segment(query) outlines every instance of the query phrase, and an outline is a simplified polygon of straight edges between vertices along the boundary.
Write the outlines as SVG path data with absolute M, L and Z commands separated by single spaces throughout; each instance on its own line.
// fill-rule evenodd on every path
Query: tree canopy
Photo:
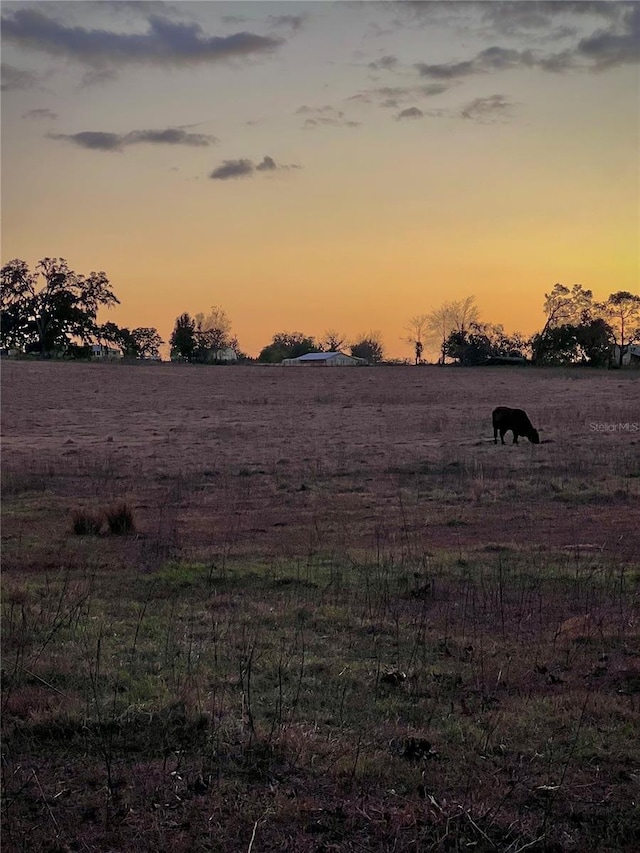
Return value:
M 610 323 L 610 327 L 613 339 L 619 348 L 619 364 L 622 364 L 625 346 L 640 340 L 640 297 L 627 291 L 618 291 L 610 295 L 606 302 L 601 304 L 601 309 L 604 315 Z
M 259 362 L 275 364 L 280 362 L 286 358 L 296 358 L 311 352 L 317 351 L 319 348 L 313 337 L 308 336 L 300 332 L 279 332 L 274 335 L 270 344 L 269 344 L 262 349 L 258 357 Z
M 1 334 L 2 346 L 19 348 L 27 352 L 38 352 L 43 355 L 67 351 L 77 338 L 85 344 L 94 339 L 99 332 L 97 321 L 98 310 L 102 307 L 109 308 L 119 303 L 104 272 L 92 272 L 86 277 L 71 270 L 64 258 L 46 258 L 41 260 L 32 272 L 24 261 L 16 259 L 5 264 L 0 271 L 0 308 L 2 312 Z
M 370 364 L 378 364 L 384 360 L 384 347 L 380 331 L 372 331 L 365 334 L 360 334 L 352 344 L 350 348 L 350 352 L 353 357 L 365 359 Z

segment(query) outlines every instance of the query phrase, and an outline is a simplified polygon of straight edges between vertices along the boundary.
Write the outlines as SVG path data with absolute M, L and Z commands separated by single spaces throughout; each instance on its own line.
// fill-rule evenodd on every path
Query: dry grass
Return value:
M 91 535 L 95 536 L 100 534 L 104 521 L 104 514 L 91 510 L 81 509 L 77 509 L 72 512 L 72 531 L 75 535 L 84 536 Z
M 639 535 L 633 520 L 640 482 L 634 435 L 596 433 L 590 420 L 634 421 L 635 375 L 560 371 L 461 371 L 421 370 L 305 371 L 7 363 L 3 368 L 3 685 L 3 843 L 6 850 L 339 851 L 636 851 L 640 845 L 640 817 L 635 809 L 640 759 L 636 730 L 640 698 Z M 493 447 L 488 413 L 495 403 L 524 405 L 547 444 Z M 118 516 L 134 521 L 138 536 L 77 536 L 69 531 L 70 506 L 118 508 Z
M 105 516 L 109 530 L 112 534 L 119 535 L 125 535 L 135 532 L 136 528 L 133 509 L 126 501 L 123 501 L 108 507 L 105 511 Z

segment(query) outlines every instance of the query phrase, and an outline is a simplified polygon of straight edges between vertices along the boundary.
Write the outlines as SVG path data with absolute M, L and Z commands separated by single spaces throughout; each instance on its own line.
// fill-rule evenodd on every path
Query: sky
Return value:
M 409 319 L 451 301 L 475 295 L 481 319 L 527 335 L 543 326 L 543 298 L 556 282 L 584 285 L 599 300 L 620 289 L 638 293 L 640 216 L 640 3 L 612 2 L 296 2 L 126 2 L 51 2 L 2 2 L 2 263 L 19 257 L 33 266 L 43 257 L 64 257 L 78 273 L 104 269 L 121 304 L 98 318 L 129 327 L 154 326 L 167 341 L 178 315 L 225 308 L 243 351 L 255 356 L 278 331 L 299 331 L 317 338 L 333 328 L 348 337 L 379 330 L 389 357 L 412 357 L 406 338 Z

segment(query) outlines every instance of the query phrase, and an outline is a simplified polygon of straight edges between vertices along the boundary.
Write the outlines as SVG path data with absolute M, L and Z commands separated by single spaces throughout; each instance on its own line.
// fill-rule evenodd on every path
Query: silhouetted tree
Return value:
M 200 360 L 207 361 L 214 359 L 214 353 L 229 346 L 231 338 L 231 321 L 223 308 L 213 305 L 208 315 L 196 314 L 196 348 L 201 356 Z
M 543 309 L 547 318 L 542 331 L 532 337 L 532 359 L 534 363 L 543 363 L 546 356 L 549 352 L 555 339 L 556 344 L 564 337 L 564 333 L 557 335 L 551 334 L 552 330 L 564 325 L 570 325 L 574 326 L 591 321 L 597 311 L 597 307 L 593 302 L 593 295 L 591 290 L 586 290 L 579 284 L 574 284 L 571 289 L 557 282 L 550 293 L 546 294 Z
M 187 313 L 183 313 L 176 319 L 174 328 L 169 340 L 172 357 L 178 356 L 188 361 L 192 361 L 196 347 L 196 339 L 195 334 L 196 324 L 194 319 Z
M 366 359 L 369 364 L 377 364 L 384 360 L 384 347 L 380 331 L 371 331 L 370 333 L 358 335 L 350 348 L 350 352 L 353 357 Z
M 156 328 L 152 327 L 137 327 L 132 330 L 130 334 L 136 353 L 136 358 L 145 359 L 158 359 L 160 356 L 160 348 L 164 343 Z
M 98 310 L 103 306 L 108 308 L 119 303 L 104 272 L 91 272 L 87 278 L 69 269 L 66 259 L 43 258 L 32 273 L 24 261 L 15 259 L 3 266 L 0 272 L 0 309 L 3 315 L 2 332 L 2 346 L 14 346 L 43 354 L 67 350 L 75 337 L 86 343 L 94 338 L 99 328 L 96 321 Z
M 341 333 L 334 329 L 327 329 L 319 343 L 322 349 L 331 352 L 341 351 L 342 347 L 347 346 L 347 337 Z
M 427 318 L 426 332 L 430 339 L 437 342 L 440 353 L 439 363 L 444 364 L 446 360 L 446 342 L 452 332 L 467 333 L 473 323 L 479 323 L 479 311 L 473 295 L 461 300 L 447 302 L 430 313 Z
M 459 331 L 451 332 L 444 345 L 444 354 L 465 366 L 483 364 L 495 353 L 490 339 L 479 324 L 472 324 L 470 329 L 463 332 Z
M 609 360 L 613 337 L 612 330 L 604 320 L 597 318 L 584 323 L 573 324 L 569 323 L 549 328 L 541 340 L 533 340 L 537 355 L 537 365 L 581 364 L 593 366 L 604 366 Z
M 125 357 L 135 359 L 159 358 L 159 349 L 164 343 L 157 330 L 153 327 L 139 327 L 132 330 L 126 327 L 118 327 L 115 323 L 109 322 L 100 327 L 96 336 L 100 341 L 113 344 L 121 349 Z
M 612 346 L 615 342 L 614 334 L 610 325 L 603 318 L 596 318 L 587 323 L 583 323 L 576 327 L 576 338 L 582 362 L 595 367 L 606 366 L 610 360 Z
M 274 335 L 270 344 L 263 348 L 258 357 L 258 362 L 271 363 L 279 363 L 286 358 L 295 358 L 320 349 L 312 337 L 306 336 L 300 332 L 282 332 Z
M 411 317 L 405 329 L 410 333 L 403 340 L 413 348 L 416 366 L 421 363 L 424 349 L 424 339 L 428 332 L 430 320 L 429 315 L 425 314 L 422 314 Z
M 626 346 L 640 339 L 640 297 L 627 291 L 619 291 L 610 295 L 606 302 L 599 305 L 610 325 L 615 343 L 619 348 L 619 365 L 621 366 Z
M 445 351 L 446 355 L 464 365 L 477 365 L 486 363 L 490 358 L 523 357 L 526 349 L 526 343 L 520 334 L 506 335 L 503 325 L 484 324 L 473 322 L 466 331 L 455 331 L 450 334 L 445 344 Z

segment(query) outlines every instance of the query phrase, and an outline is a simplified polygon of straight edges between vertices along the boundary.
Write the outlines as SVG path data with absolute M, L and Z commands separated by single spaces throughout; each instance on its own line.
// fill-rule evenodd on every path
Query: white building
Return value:
M 229 363 L 238 361 L 238 356 L 235 350 L 231 347 L 227 347 L 214 351 L 212 359 L 215 362 L 220 362 Z
M 316 352 L 310 353 L 294 358 L 284 359 L 281 363 L 287 366 L 352 366 L 367 365 L 367 360 L 355 357 L 339 352 Z
M 622 361 L 620 361 L 620 346 L 616 344 L 613 349 L 612 361 L 614 365 L 631 366 L 629 365 L 640 366 L 640 344 L 629 344 L 624 346 L 622 354 Z
M 91 354 L 92 358 L 104 360 L 111 359 L 122 359 L 122 351 L 118 348 L 112 347 L 102 344 L 91 344 Z

